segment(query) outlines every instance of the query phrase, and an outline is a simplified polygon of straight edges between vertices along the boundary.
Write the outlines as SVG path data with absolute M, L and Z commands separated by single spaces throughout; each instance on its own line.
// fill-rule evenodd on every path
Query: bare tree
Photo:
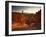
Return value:
M 22 9 L 22 13 L 23 15 L 23 11 Z

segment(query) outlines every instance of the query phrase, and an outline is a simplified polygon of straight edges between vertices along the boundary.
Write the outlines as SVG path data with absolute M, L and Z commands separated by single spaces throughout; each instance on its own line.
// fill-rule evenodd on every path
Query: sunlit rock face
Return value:
M 23 13 L 16 12 L 12 12 L 12 29 L 13 31 L 20 30 L 36 30 L 41 29 L 41 11 L 40 9 L 37 13 L 36 11 L 36 14 L 32 14 L 31 12 L 31 14 Z

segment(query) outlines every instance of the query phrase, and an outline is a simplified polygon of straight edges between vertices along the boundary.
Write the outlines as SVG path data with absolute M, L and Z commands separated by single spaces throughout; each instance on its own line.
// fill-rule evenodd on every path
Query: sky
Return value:
M 22 13 L 23 10 L 23 13 L 34 13 L 34 14 L 40 10 L 41 8 L 42 7 L 30 6 L 12 6 L 12 12 L 17 12 Z

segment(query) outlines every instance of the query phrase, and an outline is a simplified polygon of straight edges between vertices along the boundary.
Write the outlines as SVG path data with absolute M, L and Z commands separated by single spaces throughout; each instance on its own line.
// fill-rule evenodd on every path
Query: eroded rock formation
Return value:
M 41 10 L 37 12 L 35 13 L 37 14 L 24 14 L 17 12 L 12 12 L 12 28 L 13 32 L 15 30 L 30 30 L 41 29 Z

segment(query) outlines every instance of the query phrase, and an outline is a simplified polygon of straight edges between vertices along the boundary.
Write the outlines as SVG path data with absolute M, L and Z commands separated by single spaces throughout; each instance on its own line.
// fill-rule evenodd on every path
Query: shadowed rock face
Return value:
M 12 12 L 12 29 L 13 31 L 18 30 L 36 30 L 41 29 L 41 10 L 37 12 L 35 13 L 37 14 L 22 14 L 18 12 Z

